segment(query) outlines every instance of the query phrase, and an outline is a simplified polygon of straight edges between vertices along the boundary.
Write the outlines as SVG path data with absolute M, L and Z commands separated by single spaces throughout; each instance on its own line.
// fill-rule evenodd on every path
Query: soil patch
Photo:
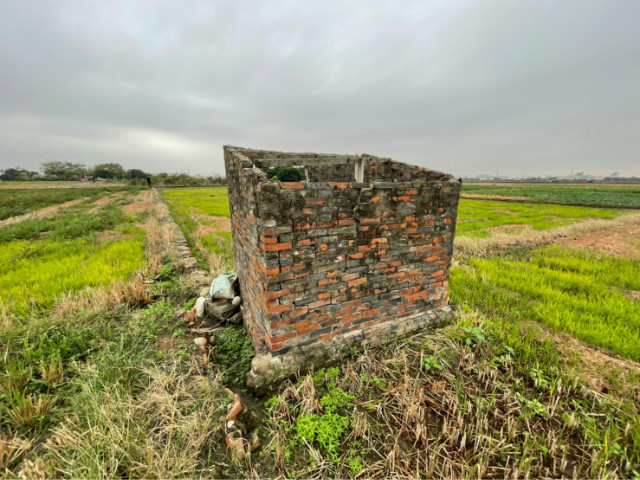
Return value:
M 192 214 L 192 219 L 199 221 L 204 220 L 211 224 L 209 229 L 204 229 L 202 233 L 210 233 L 216 231 L 220 231 L 231 232 L 231 223 L 229 218 L 225 217 L 215 216 L 200 214 Z M 207 225 L 201 225 L 201 227 L 207 227 Z M 200 227 L 197 231 L 200 232 Z M 215 227 L 213 226 L 215 223 Z
M 111 203 L 119 198 L 120 198 L 126 194 L 126 192 L 119 192 L 100 198 L 91 204 L 95 206 L 87 212 L 93 214 L 94 214 L 99 212 L 104 205 Z
M 60 210 L 69 207 L 76 205 L 84 201 L 82 198 L 69 201 L 64 203 L 43 208 L 39 210 L 22 215 L 8 218 L 4 220 L 0 221 L 0 227 L 2 227 L 23 221 L 23 220 L 41 218 L 49 217 L 57 215 Z
M 460 197 L 470 199 L 495 200 L 517 200 L 526 201 L 531 200 L 527 197 L 521 196 L 509 196 L 493 194 L 461 194 Z
M 633 300 L 640 301 L 640 291 L 626 291 L 622 293 L 627 297 Z
M 123 207 L 123 213 L 130 214 L 149 211 L 155 208 L 154 197 L 152 190 L 144 190 L 135 197 L 134 202 Z
M 515 232 L 528 230 L 532 230 L 531 225 L 527 224 L 507 224 L 503 225 L 489 228 L 486 230 L 494 233 L 511 232 Z
M 574 248 L 589 249 L 598 252 L 636 260 L 640 258 L 640 229 L 640 225 L 624 225 L 588 234 L 580 237 L 563 240 L 560 243 L 569 247 Z

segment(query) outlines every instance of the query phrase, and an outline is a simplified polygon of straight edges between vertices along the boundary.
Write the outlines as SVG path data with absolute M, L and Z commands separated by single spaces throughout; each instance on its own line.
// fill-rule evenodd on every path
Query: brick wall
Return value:
M 308 369 L 338 358 L 354 343 L 377 344 L 399 335 L 442 321 L 448 314 L 447 289 L 460 185 L 449 175 L 370 156 L 336 156 L 255 151 L 225 146 L 236 269 L 244 299 L 245 318 L 259 352 L 248 381 L 258 387 L 293 373 L 297 369 Z M 304 169 L 309 180 L 304 183 L 276 183 L 269 181 L 261 168 L 284 165 L 297 166 Z M 358 164 L 363 168 L 363 183 L 355 183 Z

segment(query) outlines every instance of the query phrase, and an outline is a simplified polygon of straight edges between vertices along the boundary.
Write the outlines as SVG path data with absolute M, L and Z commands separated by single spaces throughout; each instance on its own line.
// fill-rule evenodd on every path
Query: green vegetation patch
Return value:
M 223 330 L 215 333 L 216 357 L 216 361 L 222 373 L 223 382 L 233 384 L 244 384 L 246 381 L 246 376 L 251 368 L 251 362 L 255 354 L 254 349 L 248 334 L 245 328 L 241 326 L 239 327 L 229 326 Z
M 140 230 L 129 239 L 99 243 L 91 238 L 78 238 L 61 242 L 50 239 L 45 239 L 32 242 L 23 241 L 6 244 L 0 248 L 0 296 L 10 312 L 26 314 L 33 309 L 46 311 L 54 302 L 55 298 L 61 294 L 91 286 L 95 287 L 109 284 L 115 281 L 125 279 L 144 265 L 144 255 L 145 239 L 144 232 Z
M 173 211 L 181 211 L 185 209 L 190 213 L 197 213 L 214 216 L 230 217 L 227 189 L 224 187 L 216 187 L 214 188 L 188 188 L 162 189 L 161 193 L 163 198 L 171 207 Z M 181 216 L 190 216 L 182 214 Z
M 137 217 L 124 215 L 119 207 L 109 204 L 95 214 L 87 213 L 88 205 L 73 207 L 52 218 L 29 219 L 0 229 L 0 297 L 9 313 L 27 314 L 32 311 L 43 311 L 49 309 L 59 295 L 89 286 L 95 287 L 106 285 L 119 280 L 123 280 L 144 266 L 145 232 L 134 225 Z M 109 232 L 103 239 L 98 238 L 98 232 Z
M 2 189 L 0 196 L 0 220 L 21 215 L 49 206 L 56 205 L 85 197 L 87 202 L 92 201 L 112 193 L 123 191 L 137 192 L 140 188 L 134 187 L 89 187 L 87 188 L 58 188 L 54 189 L 50 188 L 36 189 Z
M 586 219 L 610 219 L 615 218 L 621 214 L 619 210 L 559 205 L 515 203 L 467 199 L 461 198 L 459 206 L 458 219 L 456 227 L 456 234 L 462 236 L 485 237 L 490 236 L 491 232 L 489 229 L 507 225 L 514 227 L 509 230 L 504 229 L 502 233 L 521 233 L 527 229 L 544 230 L 572 223 L 576 223 Z
M 182 230 L 189 246 L 198 260 L 200 267 L 207 269 L 215 266 L 215 270 L 228 272 L 233 270 L 233 250 L 231 232 L 214 230 L 216 221 L 213 217 L 230 217 L 228 201 L 227 189 L 223 187 L 217 188 L 190 188 L 168 189 L 162 190 L 162 195 L 174 219 Z M 200 227 L 211 227 L 204 229 Z
M 556 246 L 551 246 L 532 251 L 516 252 L 508 256 L 483 259 L 466 258 L 467 266 L 453 269 L 451 277 L 451 298 L 467 310 L 477 309 L 486 313 L 516 319 L 532 319 L 569 334 L 579 339 L 633 360 L 640 361 L 640 303 L 624 296 L 623 290 L 640 290 L 640 262 L 601 255 L 585 251 L 576 251 Z
M 505 196 L 525 197 L 535 201 L 557 203 L 575 204 L 598 205 L 611 207 L 622 206 L 640 207 L 640 186 L 586 185 L 555 185 L 551 184 L 535 185 L 481 185 L 464 183 L 462 193 L 466 194 L 497 195 Z

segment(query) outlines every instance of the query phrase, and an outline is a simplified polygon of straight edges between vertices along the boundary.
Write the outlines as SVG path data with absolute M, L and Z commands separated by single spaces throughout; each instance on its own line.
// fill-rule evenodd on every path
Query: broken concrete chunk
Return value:
M 233 305 L 229 300 L 215 299 L 210 301 L 205 302 L 204 306 L 204 310 L 206 314 L 215 318 L 222 321 L 226 320 L 237 313 L 238 307 Z
M 240 296 L 235 296 L 232 301 L 232 305 L 236 306 L 240 305 L 240 304 L 242 300 Z
M 202 317 L 204 313 L 204 305 L 206 300 L 205 297 L 200 296 L 196 301 L 195 307 L 196 313 L 196 318 L 202 318 Z

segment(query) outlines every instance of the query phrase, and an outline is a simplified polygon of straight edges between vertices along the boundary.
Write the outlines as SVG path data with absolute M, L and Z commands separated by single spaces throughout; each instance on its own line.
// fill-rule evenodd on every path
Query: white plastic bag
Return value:
M 237 280 L 237 276 L 234 272 L 233 274 L 222 274 L 217 276 L 212 282 L 209 294 L 211 298 L 233 299 L 235 296 L 234 285 Z

